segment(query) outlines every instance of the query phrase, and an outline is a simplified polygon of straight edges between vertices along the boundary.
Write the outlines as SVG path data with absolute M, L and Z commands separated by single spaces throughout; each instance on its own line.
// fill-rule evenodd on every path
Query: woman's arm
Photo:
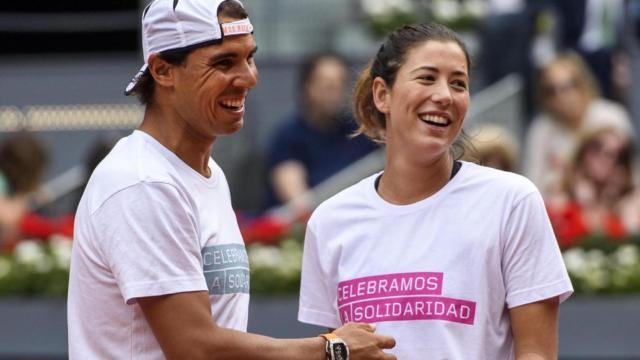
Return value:
M 515 354 L 517 360 L 538 360 L 557 359 L 558 355 L 558 315 L 559 301 L 558 296 L 548 299 L 516 307 L 510 309 L 511 325 L 514 341 Z

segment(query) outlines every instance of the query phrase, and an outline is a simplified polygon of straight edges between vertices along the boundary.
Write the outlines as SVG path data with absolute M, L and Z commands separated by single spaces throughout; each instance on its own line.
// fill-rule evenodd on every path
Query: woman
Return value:
M 398 345 L 392 352 L 400 359 L 468 359 L 555 358 L 557 354 L 557 305 L 571 294 L 572 288 L 540 196 L 534 185 L 521 176 L 453 159 L 452 148 L 461 131 L 469 101 L 469 57 L 464 45 L 455 33 L 439 24 L 405 26 L 390 34 L 371 63 L 360 76 L 354 93 L 355 111 L 361 132 L 387 146 L 384 171 L 365 179 L 321 204 L 312 215 L 307 228 L 303 263 L 299 321 L 334 328 L 350 321 L 374 322 L 380 331 L 395 336 Z
M 561 248 L 575 246 L 577 241 L 590 235 L 601 234 L 613 239 L 623 239 L 634 228 L 625 229 L 625 220 L 630 221 L 634 212 L 627 208 L 633 202 L 627 201 L 633 193 L 633 152 L 631 140 L 628 136 L 613 128 L 603 128 L 584 134 L 579 140 L 571 161 L 561 183 L 552 191 L 546 199 L 548 211 Z
M 624 108 L 618 104 L 600 97 L 598 86 L 590 70 L 578 54 L 568 52 L 560 55 L 544 66 L 540 73 L 540 86 L 539 95 L 542 112 L 533 120 L 527 133 L 525 155 L 525 175 L 531 179 L 546 196 L 550 188 L 561 179 L 564 169 L 570 161 L 571 153 L 582 133 L 604 127 L 612 127 L 627 133 L 633 133 L 633 127 L 629 116 Z

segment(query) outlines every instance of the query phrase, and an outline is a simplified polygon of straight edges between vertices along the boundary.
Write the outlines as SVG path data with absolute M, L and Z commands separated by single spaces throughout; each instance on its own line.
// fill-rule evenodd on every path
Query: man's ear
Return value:
M 389 114 L 390 110 L 390 90 L 387 85 L 385 81 L 380 77 L 376 77 L 373 81 L 372 88 L 373 101 L 375 106 L 381 113 L 385 114 Z
M 150 55 L 148 62 L 148 66 L 150 73 L 154 79 L 155 83 L 159 86 L 165 87 L 169 87 L 173 86 L 174 82 L 174 66 L 164 60 L 154 53 Z

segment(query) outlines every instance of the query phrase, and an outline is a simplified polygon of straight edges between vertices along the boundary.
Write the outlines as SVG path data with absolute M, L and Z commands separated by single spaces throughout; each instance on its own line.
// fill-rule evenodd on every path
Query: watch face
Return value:
M 332 346 L 333 348 L 334 360 L 348 360 L 346 344 L 342 343 L 333 343 Z

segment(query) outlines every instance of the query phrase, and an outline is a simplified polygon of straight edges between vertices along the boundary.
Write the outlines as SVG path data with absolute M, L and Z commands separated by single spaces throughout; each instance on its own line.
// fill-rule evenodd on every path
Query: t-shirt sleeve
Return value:
M 174 186 L 163 183 L 141 183 L 120 191 L 109 198 L 93 215 L 95 225 L 95 234 L 98 238 L 102 255 L 114 276 L 126 303 L 131 304 L 138 298 L 184 292 L 207 290 L 206 282 L 203 273 L 203 267 L 195 216 L 185 200 Z
M 337 306 L 337 287 L 333 290 L 331 284 L 335 276 L 331 274 L 329 270 L 330 266 L 327 262 L 328 256 L 323 256 L 319 249 L 318 239 L 313 226 L 310 222 L 306 231 L 303 256 L 299 307 L 298 318 L 300 322 L 331 328 L 338 328 L 341 324 L 339 317 Z M 321 257 L 326 260 L 323 264 Z
M 504 236 L 502 269 L 506 292 L 506 302 L 509 309 L 514 307 L 558 296 L 561 302 L 567 299 L 573 291 L 572 286 L 540 194 L 535 190 L 521 199 L 512 210 L 508 218 Z

